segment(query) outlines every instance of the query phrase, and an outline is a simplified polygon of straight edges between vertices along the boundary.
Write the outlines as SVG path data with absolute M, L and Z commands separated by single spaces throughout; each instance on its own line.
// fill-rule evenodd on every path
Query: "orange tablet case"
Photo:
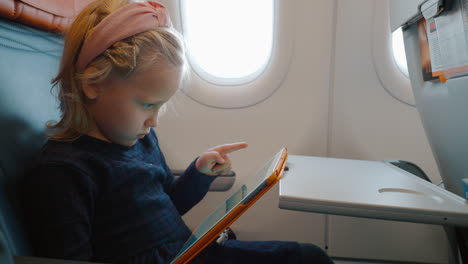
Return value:
M 283 173 L 288 155 L 287 149 L 283 148 L 279 153 L 280 157 L 276 163 L 269 177 L 264 180 L 262 185 L 255 189 L 238 204 L 213 227 L 205 234 L 195 242 L 192 246 L 170 263 L 172 264 L 183 264 L 187 263 L 192 259 L 212 242 L 226 229 L 239 218 L 242 214 L 279 181 Z

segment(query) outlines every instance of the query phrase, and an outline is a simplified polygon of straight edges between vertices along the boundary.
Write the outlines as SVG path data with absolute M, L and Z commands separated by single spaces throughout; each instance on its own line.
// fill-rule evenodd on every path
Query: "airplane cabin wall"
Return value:
M 254 173 L 277 152 L 283 147 L 288 147 L 290 154 L 321 156 L 326 156 L 328 117 L 328 97 L 330 78 L 330 63 L 334 2 L 326 0 L 315 1 L 300 0 L 291 2 L 294 7 L 294 31 L 295 39 L 293 56 L 288 74 L 280 87 L 269 99 L 251 107 L 239 109 L 215 109 L 196 103 L 180 91 L 174 99 L 172 105 L 162 117 L 156 130 L 162 149 L 171 168 L 176 169 L 184 168 L 203 151 L 218 144 L 245 141 L 251 144 L 248 148 L 232 154 L 233 170 L 237 173 L 236 186 Z M 275 186 L 232 226 L 240 240 L 279 240 L 309 242 L 324 247 L 325 235 L 325 219 L 324 215 L 278 209 L 278 186 Z M 225 193 L 209 193 L 199 205 L 183 217 L 189 226 L 194 227 L 231 192 Z
M 441 181 L 416 109 L 402 104 L 387 95 L 377 78 L 371 55 L 372 0 L 296 0 L 287 2 L 294 6 L 294 25 L 295 39 L 293 56 L 289 71 L 282 85 L 269 99 L 251 107 L 232 110 L 210 108 L 194 101 L 181 92 L 177 94 L 167 112 L 161 119 L 156 130 L 163 150 L 172 169 L 183 169 L 200 153 L 213 146 L 229 142 L 246 141 L 250 144 L 249 148 L 232 154 L 233 168 L 238 175 L 235 186 L 256 172 L 260 166 L 282 147 L 288 147 L 290 154 L 373 160 L 394 158 L 408 160 L 418 164 L 436 184 Z M 446 263 L 447 242 L 440 226 L 337 216 L 282 210 L 278 208 L 278 185 L 261 199 L 232 226 L 241 240 L 284 240 L 314 243 L 323 248 L 328 245 L 328 253 L 333 256 L 346 258 L 415 261 Z M 183 217 L 192 229 L 231 192 L 221 193 L 209 193 L 197 206 Z M 164 4 L 177 7 L 177 1 L 166 0 Z

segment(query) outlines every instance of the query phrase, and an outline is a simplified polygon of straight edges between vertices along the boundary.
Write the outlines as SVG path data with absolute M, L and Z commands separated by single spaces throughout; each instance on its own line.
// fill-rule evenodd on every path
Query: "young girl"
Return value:
M 228 173 L 232 167 L 228 153 L 247 147 L 246 142 L 217 146 L 203 153 L 191 163 L 178 181 L 174 179 L 161 152 L 154 129 L 158 122 L 158 114 L 180 85 L 186 71 L 183 44 L 173 28 L 165 6 L 155 2 L 131 3 L 125 0 L 98 0 L 85 8 L 76 19 L 67 35 L 60 71 L 54 82 L 59 85 L 59 96 L 62 119 L 55 124 L 49 124 L 47 132 L 49 139 L 43 148 L 35 168 L 27 178 L 24 203 L 32 240 L 38 255 L 46 257 L 116 263 L 169 263 L 192 233 L 180 217 L 204 197 L 216 175 Z M 316 246 L 299 244 L 295 242 L 246 242 L 229 240 L 223 245 L 214 243 L 193 260 L 198 263 L 307 263 L 332 263 L 325 253 Z

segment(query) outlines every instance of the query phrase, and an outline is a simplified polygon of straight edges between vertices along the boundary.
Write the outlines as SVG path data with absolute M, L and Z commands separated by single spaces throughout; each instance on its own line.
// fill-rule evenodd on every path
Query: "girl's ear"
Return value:
M 82 89 L 86 97 L 91 100 L 97 99 L 100 93 L 100 88 L 98 84 L 91 81 L 94 79 L 90 78 L 92 79 L 85 79 L 82 84 Z M 89 67 L 85 70 L 84 74 L 87 75 L 93 75 L 97 70 L 97 69 L 93 67 Z

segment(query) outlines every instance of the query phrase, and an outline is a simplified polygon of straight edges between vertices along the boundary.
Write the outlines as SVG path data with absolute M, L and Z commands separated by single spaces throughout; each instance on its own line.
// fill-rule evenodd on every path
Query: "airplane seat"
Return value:
M 51 89 L 51 80 L 57 74 L 63 47 L 63 37 L 58 34 L 37 29 L 0 18 L 0 162 L 0 263 L 9 264 L 13 256 L 34 256 L 34 252 L 28 242 L 27 235 L 24 227 L 20 209 L 20 187 L 23 176 L 28 167 L 46 140 L 43 134 L 46 122 L 50 120 L 58 120 L 60 116 L 59 104 Z M 231 188 L 236 176 L 218 177 L 211 185 L 210 191 L 226 191 Z M 39 259 L 29 260 L 22 259 L 21 263 L 38 263 Z M 175 171 L 174 176 L 178 176 L 182 171 Z M 16 263 L 21 262 L 15 257 Z
M 57 72 L 59 64 L 59 59 L 62 51 L 63 41 L 60 35 L 35 29 L 0 18 L 0 159 L 0 238 L 4 237 L 0 244 L 0 259 L 9 252 L 13 255 L 32 255 L 33 253 L 27 241 L 25 230 L 22 226 L 22 220 L 19 201 L 20 187 L 22 176 L 46 139 L 43 135 L 44 123 L 51 119 L 57 119 L 59 115 L 58 104 L 55 98 L 51 93 L 51 80 Z

